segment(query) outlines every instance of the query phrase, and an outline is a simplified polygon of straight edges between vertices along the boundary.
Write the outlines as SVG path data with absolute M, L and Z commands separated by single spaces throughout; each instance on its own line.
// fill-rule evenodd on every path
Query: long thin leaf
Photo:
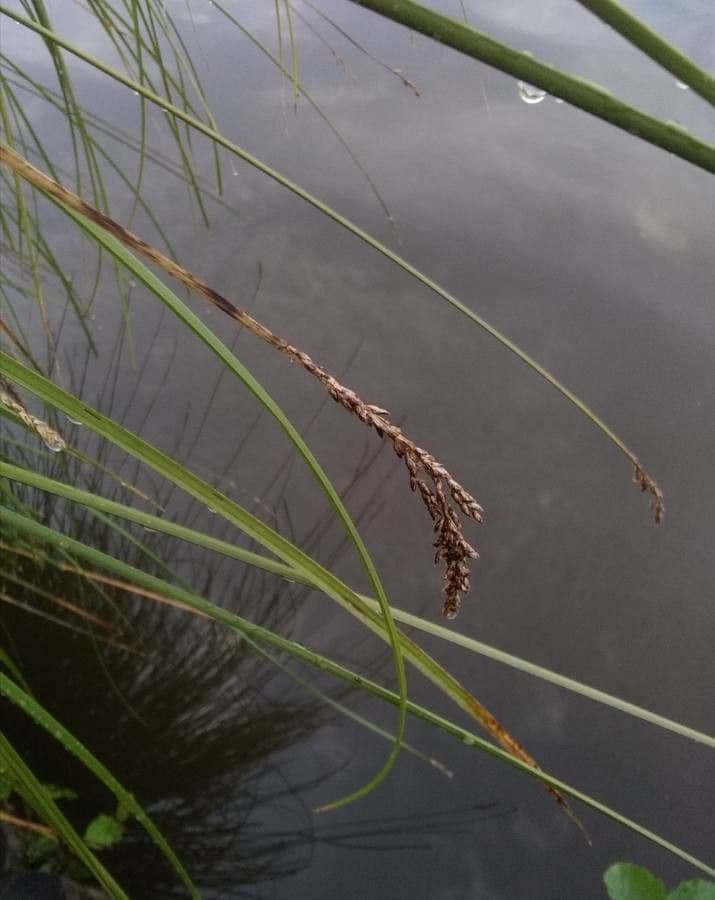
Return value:
M 389 643 L 384 620 L 349 587 L 305 553 L 238 504 L 212 487 L 167 455 L 42 376 L 0 351 L 0 372 L 72 418 L 79 421 L 120 447 L 218 513 L 285 562 L 292 566 L 317 587 L 355 616 L 383 640 Z M 490 733 L 510 752 L 522 759 L 533 762 L 530 756 L 499 723 L 492 713 L 453 676 L 402 632 L 396 631 L 402 653 L 411 663 Z
M 393 655 L 398 691 L 404 701 L 399 711 L 395 743 L 383 767 L 366 785 L 347 797 L 335 802 L 338 806 L 363 796 L 379 784 L 394 765 L 405 728 L 407 687 L 404 663 L 388 600 L 375 566 L 359 532 L 337 491 L 303 438 L 274 400 L 226 345 L 222 343 L 204 323 L 106 228 L 101 228 L 86 216 L 77 213 L 38 183 L 38 187 L 64 212 L 149 288 L 211 351 L 249 390 L 278 423 L 326 495 L 347 533 L 367 574 L 380 606 Z M 4 145 L 0 145 L 0 160 L 20 164 L 23 158 Z M 166 266 L 176 271 L 178 266 L 160 255 Z M 25 161 L 24 172 L 34 168 Z
M 208 601 L 195 593 L 179 588 L 28 518 L 0 507 L 0 520 L 10 523 L 25 535 L 70 551 L 75 556 L 116 574 L 128 583 L 134 583 L 138 594 L 169 603 L 214 620 L 348 683 L 394 705 L 400 704 L 396 693 L 312 650 L 297 642 L 281 636 Z M 687 862 L 710 876 L 715 876 L 715 869 L 696 857 L 587 794 L 498 747 L 469 731 L 420 705 L 408 700 L 408 713 L 461 740 L 464 744 L 484 752 L 551 786 L 555 791 L 570 796 Z M 91 577 L 85 570 L 78 570 L 80 574 Z
M 89 750 L 36 700 L 11 679 L 0 672 L 0 693 L 17 706 L 58 741 L 100 781 L 110 790 L 117 800 L 142 826 L 166 858 L 193 898 L 199 898 L 199 892 L 182 864 L 160 831 L 135 798 Z
M 663 149 L 711 173 L 715 173 L 715 146 L 697 138 L 677 124 L 663 121 L 621 101 L 611 92 L 597 84 L 570 75 L 535 59 L 529 52 L 515 50 L 468 25 L 410 0 L 350 0 L 355 3 L 497 69 L 539 87 L 558 98 L 612 124 L 634 136 Z M 700 74 L 697 83 L 708 91 L 712 90 L 712 77 L 690 62 L 690 78 L 696 69 Z
M 291 566 L 204 533 L 143 511 L 60 482 L 18 466 L 0 462 L 0 476 L 56 495 L 94 510 L 130 521 L 140 526 L 190 543 L 278 576 L 289 582 L 305 584 L 314 587 L 318 585 Z M 405 611 L 392 605 L 391 610 L 396 621 L 542 680 L 709 747 L 715 750 L 715 737 L 588 685 L 582 683 L 488 644 Z M 377 610 L 376 600 L 362 596 L 364 602 Z

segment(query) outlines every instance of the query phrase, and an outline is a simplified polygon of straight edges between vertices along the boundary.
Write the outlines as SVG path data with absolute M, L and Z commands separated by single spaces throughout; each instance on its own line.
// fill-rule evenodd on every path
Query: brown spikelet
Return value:
M 660 525 L 664 521 L 665 513 L 665 509 L 663 492 L 655 481 L 641 466 L 636 460 L 633 464 L 634 468 L 633 479 L 634 483 L 638 485 L 642 491 L 650 494 L 650 504 L 654 519 L 656 525 Z
M 386 410 L 363 401 L 355 392 L 344 386 L 313 361 L 311 357 L 276 335 L 246 312 L 180 265 L 63 186 L 46 175 L 8 147 L 0 146 L 0 161 L 9 166 L 23 178 L 95 223 L 190 290 L 200 295 L 262 340 L 300 365 L 324 385 L 331 397 L 365 424 L 374 429 L 380 437 L 390 441 L 397 456 L 403 460 L 408 471 L 412 490 L 419 493 L 432 519 L 435 535 L 436 561 L 444 564 L 443 593 L 443 614 L 453 619 L 459 610 L 462 594 L 469 589 L 469 560 L 477 557 L 477 553 L 464 537 L 458 510 L 481 524 L 482 509 L 475 499 L 433 456 L 406 437 L 398 426 L 392 423 Z
M 435 562 L 444 564 L 443 594 L 443 614 L 448 618 L 454 618 L 459 611 L 462 594 L 469 590 L 469 560 L 479 557 L 476 551 L 465 539 L 459 514 L 455 506 L 465 515 L 481 523 L 483 510 L 474 498 L 433 456 L 406 437 L 399 427 L 390 421 L 387 410 L 364 402 L 355 392 L 344 386 L 315 363 L 308 355 L 286 344 L 282 349 L 325 385 L 333 399 L 375 430 L 379 436 L 390 441 L 397 456 L 403 460 L 408 471 L 411 489 L 419 494 L 432 520 L 435 534 L 434 545 L 436 549 Z

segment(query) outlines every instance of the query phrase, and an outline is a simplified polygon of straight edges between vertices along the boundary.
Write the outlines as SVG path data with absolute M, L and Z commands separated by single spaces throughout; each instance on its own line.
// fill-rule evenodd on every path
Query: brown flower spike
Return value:
M 459 514 L 449 499 L 467 516 L 481 523 L 483 510 L 471 494 L 451 476 L 447 469 L 425 450 L 417 446 L 402 433 L 401 429 L 390 421 L 386 410 L 364 402 L 358 395 L 344 386 L 318 366 L 305 354 L 287 346 L 285 350 L 298 360 L 303 367 L 321 381 L 335 400 L 359 418 L 362 422 L 375 429 L 379 436 L 389 439 L 397 456 L 403 460 L 409 473 L 411 489 L 419 493 L 433 521 L 435 535 L 434 546 L 436 550 L 435 563 L 444 562 L 443 613 L 450 620 L 457 616 L 461 603 L 461 595 L 470 589 L 468 560 L 479 557 L 476 551 L 465 539 Z
M 286 355 L 323 383 L 333 399 L 375 430 L 379 436 L 390 440 L 398 457 L 403 459 L 408 471 L 412 490 L 418 492 L 432 519 L 434 530 L 435 562 L 444 564 L 443 595 L 443 615 L 453 619 L 459 611 L 462 596 L 469 588 L 469 560 L 479 556 L 463 535 L 459 511 L 481 524 L 483 510 L 476 501 L 430 453 L 412 443 L 390 419 L 388 412 L 380 407 L 366 403 L 354 392 L 341 384 L 304 353 L 273 333 L 266 327 L 177 263 L 40 171 L 6 145 L 0 145 L 0 160 L 29 182 L 94 222 L 193 292 L 200 295 L 262 340 Z M 634 465 L 634 482 L 651 495 L 651 508 L 657 525 L 662 523 L 665 510 L 662 491 L 641 466 L 638 460 L 625 446 L 617 442 Z
M 99 225 L 192 291 L 202 296 L 223 312 L 302 367 L 321 382 L 335 400 L 382 436 L 390 440 L 398 457 L 403 459 L 408 470 L 412 491 L 418 491 L 433 521 L 435 534 L 436 561 L 444 563 L 443 614 L 452 619 L 458 614 L 462 594 L 469 589 L 469 560 L 478 555 L 463 536 L 461 520 L 449 497 L 464 514 L 480 522 L 482 510 L 476 501 L 434 457 L 408 439 L 397 426 L 389 421 L 388 412 L 380 407 L 365 403 L 356 393 L 342 385 L 318 365 L 306 354 L 274 334 L 266 327 L 177 263 L 66 188 L 43 173 L 4 144 L 0 149 L 0 161 L 8 165 L 26 180 Z

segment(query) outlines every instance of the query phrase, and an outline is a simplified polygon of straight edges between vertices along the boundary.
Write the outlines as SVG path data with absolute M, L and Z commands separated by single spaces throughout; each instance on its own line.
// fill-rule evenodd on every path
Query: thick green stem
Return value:
M 715 105 L 715 78 L 708 72 L 700 68 L 691 60 L 634 16 L 615 0 L 578 0 L 579 3 L 623 36 L 626 40 L 662 66 L 712 105 Z
M 711 173 L 715 173 L 715 147 L 693 136 L 684 128 L 674 123 L 663 121 L 623 102 L 601 86 L 565 73 L 536 59 L 527 52 L 518 51 L 461 22 L 438 13 L 411 0 L 351 0 L 355 3 L 425 35 L 512 76 L 539 87 L 551 94 Z M 698 84 L 703 87 L 709 76 L 704 71 Z

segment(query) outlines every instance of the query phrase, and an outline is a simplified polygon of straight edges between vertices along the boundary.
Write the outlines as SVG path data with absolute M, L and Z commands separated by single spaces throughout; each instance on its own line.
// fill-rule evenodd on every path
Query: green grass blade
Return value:
M 304 440 L 279 406 L 238 359 L 189 308 L 179 297 L 175 294 L 111 233 L 70 209 L 47 192 L 47 197 L 67 215 L 99 245 L 106 249 L 170 309 L 247 388 L 278 423 L 324 492 L 346 531 L 367 574 L 380 606 L 390 640 L 394 660 L 398 691 L 406 701 L 407 691 L 405 670 L 396 630 L 390 612 L 389 602 L 371 557 L 358 530 L 335 488 Z M 376 786 L 387 775 L 399 752 L 399 745 L 404 729 L 406 713 L 404 703 L 400 710 L 397 731 L 397 739 L 385 766 L 367 786 L 344 800 L 357 799 Z
M 291 10 L 288 0 L 284 0 L 284 4 L 289 36 L 289 40 L 291 64 L 291 79 L 293 91 L 293 96 L 294 106 L 297 107 L 299 92 L 298 72 L 297 63 L 297 49 L 294 36 L 293 21 Z
M 0 476 L 62 497 L 108 515 L 120 517 L 143 527 L 193 544 L 278 576 L 289 582 L 295 582 L 316 587 L 315 581 L 305 579 L 303 574 L 291 566 L 195 530 L 47 477 L 18 466 L 0 462 Z M 518 657 L 478 640 L 392 606 L 391 611 L 396 622 L 411 627 L 537 678 L 714 749 L 715 741 L 714 737 L 615 696 Z M 368 606 L 378 610 L 376 602 L 372 598 L 361 597 Z
M 383 640 L 390 643 L 383 618 L 367 605 L 362 598 L 326 569 L 267 525 L 171 458 L 120 425 L 0 350 L 0 373 L 38 396 L 45 402 L 84 424 L 133 456 L 206 505 L 222 515 L 261 545 L 292 566 L 319 589 L 346 609 Z M 449 672 L 401 632 L 397 632 L 402 654 L 461 708 L 477 721 L 511 752 L 523 759 L 532 760 L 527 753 L 486 708 Z
M 468 650 L 524 673 L 619 711 L 653 725 L 711 748 L 715 750 L 715 737 L 610 694 L 490 645 L 400 609 L 393 606 L 392 611 L 396 622 Z M 363 598 L 372 607 L 375 601 L 370 598 Z
M 302 95 L 314 111 L 325 124 L 348 155 L 365 180 L 391 226 L 395 227 L 393 216 L 374 180 L 346 139 L 303 84 L 298 79 L 297 84 L 298 93 Z M 213 7 L 237 28 L 263 55 L 267 57 L 284 77 L 289 73 L 279 58 L 232 14 L 218 0 L 214 0 Z
M 12 676 L 15 682 L 21 685 L 28 693 L 30 689 L 21 672 L 13 660 L 5 650 L 0 647 L 0 666 L 3 666 Z
M 370 782 L 353 795 L 338 802 L 357 799 L 376 786 L 387 775 L 399 752 L 399 742 L 404 732 L 407 687 L 401 648 L 387 599 L 373 563 L 353 522 L 334 488 L 301 438 L 277 405 L 233 355 L 191 311 L 151 272 L 117 242 L 117 252 L 127 257 L 127 264 L 222 360 L 249 388 L 281 424 L 330 498 L 360 555 L 373 587 L 381 601 L 381 611 L 395 663 L 399 693 L 404 698 L 398 714 L 397 739 L 384 766 Z M 175 482 L 204 503 L 239 526 L 264 546 L 301 568 L 306 567 L 321 579 L 329 573 L 267 526 L 188 471 L 172 459 L 56 386 L 48 380 L 18 363 L 3 352 L 0 368 L 4 372 L 18 366 L 40 391 L 44 399 L 56 406 L 60 397 L 64 405 L 57 406 L 68 416 L 84 423 Z M 103 239 L 110 240 L 110 236 L 97 228 Z M 340 583 L 330 575 L 334 585 Z
M 157 599 L 165 598 L 222 624 L 348 683 L 394 705 L 399 705 L 400 699 L 396 693 L 345 667 L 295 641 L 286 638 L 211 603 L 201 596 L 163 581 L 69 537 L 23 516 L 0 507 L 0 520 L 13 525 L 21 533 L 65 550 L 74 556 L 123 578 L 127 589 L 136 584 L 138 593 Z M 505 751 L 462 727 L 420 705 L 408 700 L 408 713 L 457 738 L 466 745 L 484 752 L 546 784 L 627 828 L 711 876 L 715 875 L 715 870 L 696 857 L 587 794 Z M 81 574 L 91 578 L 90 573 L 80 570 Z
M 383 728 L 364 716 L 359 714 L 321 690 L 312 682 L 298 675 L 295 671 L 285 664 L 274 654 L 266 650 L 256 641 L 245 634 L 241 638 L 252 647 L 254 651 L 262 656 L 308 693 L 318 698 L 321 702 L 368 731 L 390 742 L 394 742 L 394 734 Z M 401 747 L 404 751 L 430 766 L 449 778 L 453 778 L 454 773 L 436 759 L 428 756 L 408 742 L 403 739 Z

